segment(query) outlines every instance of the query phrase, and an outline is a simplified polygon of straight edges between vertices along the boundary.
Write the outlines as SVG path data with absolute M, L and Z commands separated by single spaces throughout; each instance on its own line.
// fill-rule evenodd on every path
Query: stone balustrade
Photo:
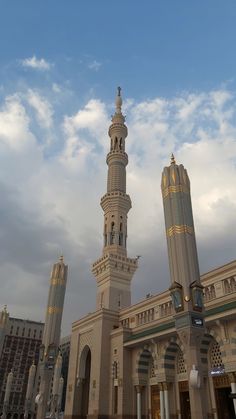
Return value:
M 162 294 L 162 296 L 159 295 L 155 296 L 151 296 L 150 302 L 148 303 L 147 299 L 134 306 L 132 311 L 128 315 L 123 318 L 121 312 L 121 325 L 126 328 L 131 328 L 140 327 L 145 324 L 164 319 L 172 316 L 174 312 L 172 302 L 168 296 L 168 292 Z M 222 279 L 213 283 L 209 283 L 205 285 L 204 290 L 204 302 L 206 306 L 214 300 L 236 292 L 236 276 L 231 276 L 231 277 Z M 140 311 L 137 309 L 140 304 Z M 144 309 L 148 305 L 150 306 L 146 309 Z M 142 306 L 146 303 L 144 307 Z M 126 311 L 127 309 L 123 310 Z
M 152 309 L 149 309 L 137 314 L 136 317 L 136 326 L 148 323 L 154 320 L 154 308 L 150 308 Z

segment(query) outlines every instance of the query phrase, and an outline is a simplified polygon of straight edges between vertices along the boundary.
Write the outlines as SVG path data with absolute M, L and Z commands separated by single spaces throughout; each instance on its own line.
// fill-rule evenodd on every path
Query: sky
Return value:
M 0 308 L 6 303 L 11 316 L 44 321 L 51 268 L 62 252 L 69 267 L 62 331 L 63 335 L 69 334 L 72 322 L 94 310 L 96 302 L 96 282 L 91 273 L 91 265 L 102 253 L 103 214 L 99 201 L 106 191 L 106 155 L 109 150 L 109 138 L 107 133 L 112 115 L 117 86 L 122 86 L 123 108 L 129 133 L 126 143 L 129 160 L 127 171 L 127 189 L 132 201 L 128 222 L 128 256 L 140 255 L 139 268 L 132 281 L 132 302 L 144 299 L 147 293 L 155 294 L 168 288 L 170 279 L 169 274 L 160 181 L 163 167 L 169 164 L 171 152 L 186 167 L 191 181 L 193 210 L 201 274 L 235 259 L 236 240 L 235 231 L 236 207 L 236 58 L 235 52 L 236 30 L 236 1 L 203 0 L 107 1 L 54 0 L 37 2 L 8 0 L 0 2 L 0 156 Z

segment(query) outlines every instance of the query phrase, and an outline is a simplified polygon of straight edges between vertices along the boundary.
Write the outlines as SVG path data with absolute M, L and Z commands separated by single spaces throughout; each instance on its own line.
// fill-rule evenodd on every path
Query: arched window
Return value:
M 184 358 L 183 353 L 180 349 L 177 357 L 177 374 L 182 374 L 187 372 L 186 366 Z
M 115 227 L 115 223 L 113 221 L 111 224 L 111 233 L 110 238 L 111 236 L 110 243 L 110 244 L 114 244 L 115 235 L 114 231 Z
M 103 308 L 104 292 L 102 292 L 101 295 L 100 303 L 100 307 Z
M 120 138 L 120 142 L 119 147 L 121 151 L 123 147 L 123 142 L 122 138 Z
M 220 368 L 223 368 L 223 363 L 222 356 L 221 352 L 220 347 L 217 341 L 214 341 L 211 346 L 210 351 L 210 363 L 212 371 L 217 370 Z
M 104 246 L 107 246 L 107 226 L 105 223 L 104 230 Z
M 123 227 L 122 223 L 120 223 L 119 238 L 119 245 L 122 245 L 123 243 L 123 234 L 122 229 L 123 231 Z
M 113 369 L 112 373 L 113 371 L 113 378 L 116 379 L 117 379 L 118 375 L 118 368 L 117 361 L 114 361 L 113 366 L 112 370 Z

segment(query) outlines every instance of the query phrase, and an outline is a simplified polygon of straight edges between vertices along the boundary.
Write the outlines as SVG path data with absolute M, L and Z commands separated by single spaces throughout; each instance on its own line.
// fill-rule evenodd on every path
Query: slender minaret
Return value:
M 133 259 L 127 258 L 127 215 L 131 207 L 131 201 L 129 195 L 126 194 L 126 167 L 128 163 L 128 157 L 125 151 L 125 140 L 127 136 L 127 128 L 125 124 L 125 118 L 121 111 L 122 106 L 121 89 L 119 86 L 115 103 L 116 107 L 115 113 L 112 118 L 112 123 L 109 128 L 110 146 L 110 151 L 107 155 L 108 174 L 107 181 L 107 193 L 101 198 L 101 206 L 104 212 L 104 230 L 103 234 L 104 238 L 103 256 L 93 264 L 92 271 L 97 281 L 97 309 L 102 308 L 108 308 L 113 310 L 117 310 L 131 305 L 130 284 L 134 273 L 137 268 L 137 259 Z
M 36 384 L 40 376 L 40 386 L 39 393 L 36 398 L 36 401 L 38 405 L 37 414 L 37 419 L 44 419 L 46 413 L 48 400 L 50 396 L 52 378 L 56 361 L 59 351 L 60 336 L 61 330 L 61 324 L 64 302 L 67 279 L 68 266 L 64 264 L 63 256 L 61 256 L 58 262 L 53 265 L 50 281 L 50 286 L 46 314 L 45 323 L 39 362 L 38 367 Z
M 5 391 L 4 399 L 3 404 L 3 412 L 1 418 L 2 419 L 6 419 L 7 417 L 9 406 L 10 397 L 13 381 L 14 377 L 13 375 L 13 371 L 11 370 L 8 375 L 7 378 L 6 386 Z
M 3 310 L 0 313 L 0 357 L 1 355 L 3 346 L 6 332 L 7 328 L 7 326 L 9 319 L 9 313 L 7 310 L 7 306 L 5 305 Z
M 61 325 L 64 302 L 65 293 L 67 280 L 67 276 L 68 266 L 64 264 L 64 259 L 62 255 L 56 264 L 54 264 L 51 274 L 50 282 L 50 286 L 46 314 L 44 330 L 42 342 L 45 352 L 47 352 L 50 345 L 52 344 L 58 347 L 60 342 Z
M 28 419 L 29 414 L 33 413 L 32 412 L 33 403 L 32 402 L 34 386 L 36 370 L 36 366 L 33 361 L 33 363 L 29 370 L 28 381 L 26 395 L 25 402 L 25 406 L 24 419 Z
M 189 377 L 189 387 L 191 411 L 191 419 L 205 419 L 207 410 L 206 393 L 204 389 L 203 376 L 203 371 L 204 367 L 201 362 L 201 353 L 200 351 L 201 341 L 205 331 L 204 318 L 203 295 L 200 279 L 197 251 L 193 220 L 190 189 L 190 183 L 186 169 L 181 164 L 177 166 L 173 154 L 170 166 L 164 168 L 161 184 L 163 199 L 167 242 L 171 280 L 170 290 L 175 311 L 175 323 L 177 332 L 185 349 L 187 369 Z

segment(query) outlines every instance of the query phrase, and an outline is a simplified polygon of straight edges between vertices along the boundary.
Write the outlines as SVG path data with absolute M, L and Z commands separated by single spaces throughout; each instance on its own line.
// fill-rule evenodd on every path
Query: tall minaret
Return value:
M 126 167 L 128 163 L 128 157 L 125 151 L 125 140 L 127 136 L 127 128 L 125 124 L 125 118 L 122 112 L 122 106 L 121 87 L 118 88 L 115 104 L 116 107 L 108 133 L 110 138 L 110 150 L 106 159 L 108 167 L 107 188 L 107 192 L 101 199 L 101 206 L 104 212 L 104 229 L 103 233 L 104 239 L 103 256 L 93 264 L 92 271 L 96 278 L 98 287 L 97 290 L 97 309 L 102 308 L 108 308 L 113 310 L 117 310 L 131 305 L 130 284 L 134 273 L 137 268 L 137 259 L 133 259 L 127 258 L 127 215 L 131 207 L 131 201 L 129 195 L 126 194 Z
M 167 242 L 171 279 L 171 284 L 170 289 L 175 313 L 174 317 L 175 321 L 176 330 L 185 349 L 189 386 L 191 413 L 191 419 L 206 418 L 207 405 L 206 396 L 206 390 L 204 386 L 203 374 L 205 367 L 201 361 L 201 342 L 205 332 L 203 298 L 203 288 L 200 282 L 200 278 L 196 243 L 192 211 L 190 188 L 190 183 L 187 172 L 182 164 L 177 165 L 172 154 L 170 166 L 164 168 L 161 185 L 163 198 Z
M 38 406 L 37 413 L 37 419 L 44 419 L 47 408 L 47 403 L 49 399 L 53 374 L 56 361 L 58 356 L 59 350 L 61 328 L 61 324 L 64 302 L 67 279 L 68 266 L 64 264 L 63 256 L 61 256 L 58 262 L 54 264 L 51 274 L 48 301 L 46 312 L 44 331 L 41 348 L 36 380 L 36 386 L 40 376 L 40 384 L 39 393 L 36 398 Z
M 3 346 L 6 332 L 7 328 L 7 326 L 9 319 L 9 314 L 7 310 L 7 306 L 5 305 L 3 310 L 0 313 L 0 357 L 1 355 Z
M 58 347 L 60 342 L 61 325 L 64 302 L 65 293 L 67 280 L 67 276 L 68 266 L 64 264 L 64 260 L 63 256 L 60 256 L 59 261 L 53 265 L 53 268 L 51 273 L 50 284 L 46 314 L 44 330 L 42 344 L 44 347 L 44 351 L 47 352 L 50 345 L 52 344 Z

